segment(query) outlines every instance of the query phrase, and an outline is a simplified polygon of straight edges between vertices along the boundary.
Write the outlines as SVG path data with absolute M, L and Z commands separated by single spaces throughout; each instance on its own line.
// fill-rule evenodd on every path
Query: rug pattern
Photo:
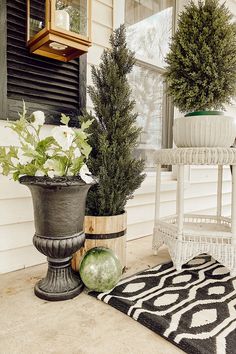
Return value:
M 91 295 L 121 311 L 155 332 L 159 334 L 189 354 L 236 354 L 236 277 L 231 277 L 228 270 L 223 266 L 207 255 L 201 255 L 188 262 L 181 271 L 176 271 L 172 263 L 160 265 L 120 281 L 111 292 L 101 293 L 90 292 Z

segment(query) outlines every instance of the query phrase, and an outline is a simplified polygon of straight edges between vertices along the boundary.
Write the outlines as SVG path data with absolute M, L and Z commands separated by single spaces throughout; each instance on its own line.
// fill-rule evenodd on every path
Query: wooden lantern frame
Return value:
M 31 0 L 27 0 L 27 45 L 29 48 L 31 53 L 47 57 L 65 62 L 67 62 L 76 58 L 87 52 L 92 43 L 91 42 L 91 0 L 87 0 L 87 7 L 88 29 L 88 36 L 86 36 L 64 29 L 55 26 L 55 16 L 56 0 L 45 0 L 45 27 L 38 32 L 33 38 L 30 38 L 30 10 Z M 48 45 L 53 42 L 55 42 L 63 46 L 66 46 L 66 49 L 60 50 L 53 49 Z

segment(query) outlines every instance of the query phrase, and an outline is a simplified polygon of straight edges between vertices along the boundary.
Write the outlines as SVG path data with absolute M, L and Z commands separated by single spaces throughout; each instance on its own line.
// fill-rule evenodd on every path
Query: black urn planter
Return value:
M 74 273 L 71 267 L 71 263 L 72 255 L 81 248 L 84 242 L 85 238 L 83 231 L 83 225 L 85 210 L 85 205 L 87 193 L 92 184 L 87 184 L 77 177 L 60 177 L 52 179 L 45 177 L 36 177 L 24 176 L 20 178 L 20 183 L 27 186 L 30 190 L 32 195 L 34 211 L 35 233 L 33 240 L 34 245 L 38 251 L 47 256 L 48 264 L 48 269 L 46 277 L 38 282 L 35 286 L 34 291 L 38 297 L 46 300 L 55 301 L 71 299 L 79 294 L 83 290 L 83 285 L 78 275 Z

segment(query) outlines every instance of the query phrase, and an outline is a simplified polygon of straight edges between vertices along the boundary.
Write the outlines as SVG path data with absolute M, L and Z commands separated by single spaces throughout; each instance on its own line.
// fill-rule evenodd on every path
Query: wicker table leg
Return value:
M 218 174 L 217 191 L 217 213 L 218 223 L 222 222 L 221 221 L 220 219 L 222 215 L 222 187 L 223 171 L 223 167 L 224 166 L 220 165 L 218 167 Z
M 232 241 L 232 245 L 236 245 L 236 165 L 233 165 L 232 168 L 232 202 L 231 209 L 232 207 L 231 216 L 231 223 Z
M 184 255 L 182 255 L 182 242 L 181 244 L 183 232 L 184 218 L 184 165 L 178 165 L 177 176 L 177 191 L 176 206 L 177 222 L 177 226 L 178 242 L 179 240 L 178 245 L 176 252 L 177 252 L 176 257 L 175 263 L 177 270 L 180 270 L 182 265 L 182 260 L 184 257 Z
M 161 165 L 159 164 L 157 165 L 156 176 L 156 185 L 155 204 L 155 216 L 154 223 L 153 238 L 153 242 L 152 246 L 154 253 L 155 256 L 157 253 L 158 248 L 162 245 L 162 243 L 159 239 L 158 241 L 158 236 L 157 223 L 160 217 L 160 194 L 161 176 Z
M 184 165 L 180 165 L 178 166 L 177 179 L 177 194 L 176 207 L 177 221 L 178 235 L 178 239 L 181 240 L 182 238 L 183 229 L 184 209 Z

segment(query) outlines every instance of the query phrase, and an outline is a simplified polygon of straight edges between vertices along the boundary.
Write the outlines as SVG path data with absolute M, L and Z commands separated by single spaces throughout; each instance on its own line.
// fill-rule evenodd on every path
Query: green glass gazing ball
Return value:
M 100 247 L 96 247 L 89 250 L 84 256 L 81 262 L 79 271 L 82 280 L 86 287 L 90 290 L 101 292 L 105 292 L 110 290 L 115 287 L 120 278 L 122 274 L 122 268 L 119 260 L 111 249 Z

